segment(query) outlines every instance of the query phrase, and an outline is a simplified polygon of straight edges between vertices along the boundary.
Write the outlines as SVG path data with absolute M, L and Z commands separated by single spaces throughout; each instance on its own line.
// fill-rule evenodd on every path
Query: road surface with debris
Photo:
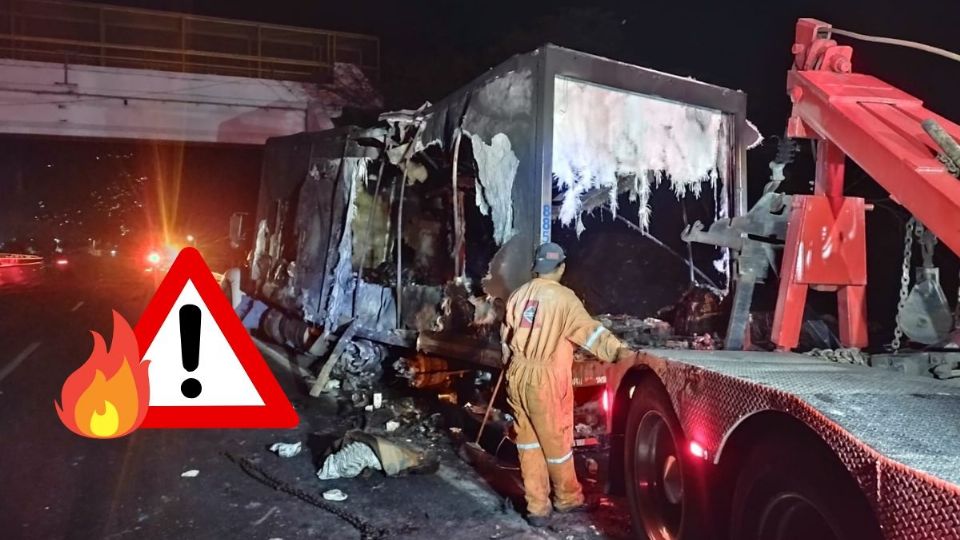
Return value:
M 110 336 L 112 308 L 134 323 L 150 296 L 153 286 L 141 275 L 117 263 L 90 260 L 69 276 L 56 275 L 35 285 L 0 289 L 0 348 L 0 499 L 0 529 L 4 538 L 362 538 L 360 529 L 308 500 L 319 500 L 360 518 L 367 533 L 392 538 L 628 538 L 628 516 L 619 501 L 605 499 L 596 514 L 564 516 L 549 530 L 533 530 L 513 507 L 519 503 L 518 474 L 509 465 L 486 471 L 486 479 L 458 458 L 451 439 L 435 436 L 429 449 L 439 457 L 440 465 L 436 473 L 390 477 L 370 471 L 357 478 L 321 481 L 315 475 L 331 442 L 356 423 L 357 415 L 346 415 L 333 399 L 311 399 L 302 381 L 275 350 L 264 354 L 301 417 L 295 430 L 141 430 L 119 440 L 87 440 L 75 435 L 62 426 L 53 407 L 65 379 L 91 353 L 91 329 Z M 271 443 L 302 441 L 304 452 L 284 459 L 269 451 Z M 343 502 L 324 502 L 321 493 L 338 488 L 349 497 Z M 595 493 L 601 482 L 595 481 L 586 486 Z

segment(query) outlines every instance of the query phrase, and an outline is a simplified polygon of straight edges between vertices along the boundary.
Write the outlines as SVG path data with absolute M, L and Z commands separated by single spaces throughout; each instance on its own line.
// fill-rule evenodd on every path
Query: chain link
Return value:
M 937 158 L 945 167 L 948 172 L 955 177 L 960 178 L 960 166 L 944 154 L 940 153 Z
M 934 268 L 933 258 L 935 248 L 938 242 L 938 238 L 921 223 L 917 222 L 915 233 L 916 237 L 920 243 L 922 255 L 922 263 L 924 268 Z
M 900 324 L 900 316 L 905 308 L 909 292 L 910 278 L 910 272 L 912 260 L 912 251 L 915 229 L 919 225 L 922 229 L 923 225 L 918 223 L 915 218 L 911 217 L 906 226 L 904 241 L 902 269 L 900 284 L 899 297 L 895 322 L 894 336 L 890 346 L 895 352 L 900 349 L 903 333 L 903 329 Z
M 355 528 L 360 534 L 361 540 L 381 540 L 392 537 L 405 536 L 415 529 L 409 526 L 401 526 L 394 529 L 381 528 L 364 519 L 361 515 L 348 510 L 343 506 L 330 503 L 318 496 L 304 491 L 280 480 L 270 474 L 247 458 L 239 458 L 228 452 L 224 452 L 225 457 L 239 466 L 246 474 L 259 482 L 272 488 L 298 498 L 320 509 L 328 512 L 340 518 Z
M 957 301 L 955 305 L 954 314 L 954 330 L 960 330 L 960 287 L 958 287 L 957 297 Z

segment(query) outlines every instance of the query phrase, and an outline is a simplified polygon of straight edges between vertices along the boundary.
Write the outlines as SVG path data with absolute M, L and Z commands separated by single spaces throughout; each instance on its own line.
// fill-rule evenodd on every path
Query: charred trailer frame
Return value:
M 281 313 L 262 318 L 272 339 L 319 356 L 327 354 L 347 322 L 357 320 L 356 337 L 413 348 L 419 335 L 421 351 L 446 356 L 465 347 L 488 351 L 497 340 L 498 308 L 512 290 L 529 279 L 534 247 L 557 236 L 555 222 L 564 210 L 564 194 L 558 185 L 558 97 L 564 88 L 585 88 L 630 104 L 643 103 L 664 104 L 691 112 L 694 122 L 720 121 L 724 127 L 715 144 L 723 157 L 708 163 L 716 202 L 737 217 L 745 212 L 746 95 L 741 92 L 550 45 L 513 57 L 444 99 L 420 110 L 383 114 L 380 128 L 348 128 L 270 139 L 266 150 L 248 290 Z M 595 211 L 614 213 L 611 206 L 625 191 L 622 177 L 577 192 L 576 216 Z M 407 243 L 421 216 L 433 212 L 439 225 L 421 235 L 434 241 L 429 250 L 412 250 Z M 437 255 L 418 264 L 435 274 L 417 277 L 409 252 L 438 251 Z M 645 165 L 647 173 L 667 179 L 675 172 Z M 490 353 L 472 357 L 463 360 L 490 365 Z M 688 283 L 684 275 L 676 275 L 676 290 Z M 679 229 L 669 231 L 670 241 L 679 243 Z M 721 288 L 726 288 L 728 276 L 720 272 Z M 660 250 L 653 244 L 638 249 Z M 370 239 L 384 237 L 375 247 Z
M 477 190 L 487 197 L 505 178 L 484 176 L 484 164 L 478 155 L 501 152 L 504 146 L 516 157 L 516 168 L 509 186 L 509 216 L 497 215 L 496 200 L 488 201 L 496 233 L 506 228 L 510 236 L 497 238 L 500 251 L 489 266 L 491 282 L 484 292 L 505 299 L 509 292 L 529 278 L 533 251 L 539 243 L 557 239 L 557 234 L 568 227 L 557 227 L 564 200 L 558 185 L 557 133 L 558 104 L 564 85 L 582 85 L 608 93 L 717 114 L 726 122 L 724 160 L 718 160 L 716 200 L 728 208 L 724 215 L 709 216 L 715 219 L 741 216 L 746 212 L 745 155 L 749 139 L 756 134 L 746 121 L 746 97 L 744 93 L 547 44 L 531 53 L 514 56 L 441 101 L 420 112 L 421 126 L 417 134 L 422 148 L 437 147 L 448 154 L 455 153 L 462 141 L 469 138 L 477 169 Z M 622 188 L 610 198 L 602 188 L 583 192 L 578 203 L 578 215 L 587 212 L 611 213 L 607 201 L 624 192 Z M 669 233 L 678 250 L 687 250 L 680 238 L 682 226 Z M 672 302 L 689 282 L 683 276 L 670 276 L 678 281 Z M 729 287 L 729 274 L 721 271 L 716 280 L 721 290 Z M 603 312 L 602 302 L 592 302 L 587 290 L 587 308 Z M 428 352 L 443 353 L 433 349 L 436 339 L 421 343 Z M 658 255 L 660 248 L 651 244 L 641 248 Z M 631 315 L 652 316 L 652 306 L 644 306 L 645 312 Z M 672 171 L 648 171 L 662 173 L 657 180 L 669 178 Z M 510 219 L 508 227 L 496 221 Z
M 488 144 L 499 134 L 506 134 L 519 162 L 512 187 L 512 220 L 514 232 L 510 239 L 518 239 L 523 245 L 525 267 L 517 269 L 526 279 L 535 246 L 552 239 L 557 211 L 555 183 L 555 104 L 559 81 L 573 81 L 632 95 L 715 111 L 731 118 L 733 126 L 729 141 L 729 170 L 719 171 L 735 217 L 746 213 L 746 133 L 750 130 L 746 121 L 746 95 L 741 92 L 551 45 L 547 45 L 530 53 L 515 56 L 494 68 L 465 87 L 423 111 L 424 126 L 419 136 L 425 146 L 437 144 L 447 151 L 453 151 L 458 133 L 467 132 Z

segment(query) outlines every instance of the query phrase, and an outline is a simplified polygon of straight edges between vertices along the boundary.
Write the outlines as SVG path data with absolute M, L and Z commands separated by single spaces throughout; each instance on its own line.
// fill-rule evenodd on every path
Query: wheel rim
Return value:
M 798 493 L 786 492 L 772 497 L 764 507 L 759 519 L 756 538 L 760 539 L 781 540 L 797 540 L 813 538 L 828 540 L 838 540 L 843 538 L 834 528 L 828 519 L 813 502 Z
M 648 536 L 653 539 L 662 540 L 671 540 L 679 537 L 684 503 L 682 463 L 675 444 L 673 435 L 665 418 L 655 411 L 648 411 L 641 420 L 635 441 L 634 466 L 634 479 L 637 497 L 634 503 L 641 517 Z

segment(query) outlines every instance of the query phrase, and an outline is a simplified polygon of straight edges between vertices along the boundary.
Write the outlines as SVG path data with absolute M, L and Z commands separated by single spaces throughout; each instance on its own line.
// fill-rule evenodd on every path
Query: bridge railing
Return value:
M 380 78 L 379 40 L 372 36 L 141 9 L 56 0 L 0 0 L 0 57 L 31 60 L 117 67 L 126 67 L 287 80 L 322 82 L 331 80 L 334 62 L 356 63 L 372 81 Z
M 43 258 L 39 256 L 23 254 L 5 253 L 0 253 L 0 267 L 27 266 L 39 265 L 43 263 Z

